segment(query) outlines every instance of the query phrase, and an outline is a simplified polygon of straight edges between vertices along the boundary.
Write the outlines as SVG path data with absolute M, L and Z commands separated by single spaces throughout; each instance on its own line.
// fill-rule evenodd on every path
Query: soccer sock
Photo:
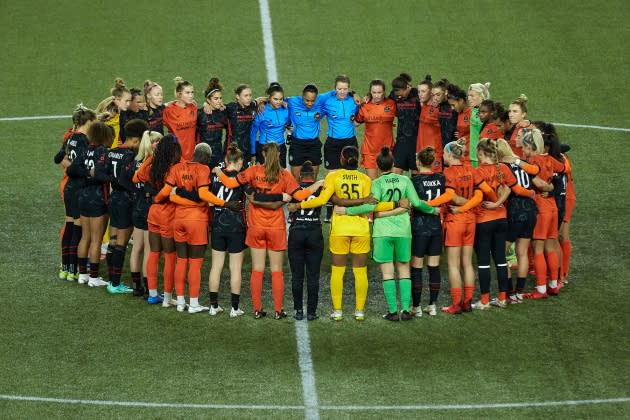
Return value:
M 142 289 L 142 282 L 141 273 L 139 272 L 131 272 L 132 282 L 133 280 L 133 285 L 135 290 L 139 290 Z
M 414 307 L 420 306 L 422 290 L 422 268 L 411 267 L 412 292 L 412 297 L 413 303 L 412 303 Z
M 146 294 L 147 293 L 149 289 L 148 285 L 148 281 L 147 277 L 142 277 L 142 285 L 144 286 L 144 290 Z
M 395 313 L 398 311 L 397 304 L 397 294 L 396 283 L 394 279 L 388 279 L 383 281 L 383 288 L 389 313 Z
M 282 311 L 284 291 L 284 276 L 282 271 L 277 272 L 271 272 L 272 278 L 272 293 L 274 304 L 274 309 L 277 313 Z
M 174 284 L 174 277 L 176 257 L 176 252 L 170 252 L 168 253 L 164 253 L 163 282 L 164 280 L 164 291 L 167 292 L 172 293 Z
M 546 259 L 550 273 L 550 279 L 552 280 L 556 280 L 557 282 L 558 276 L 558 271 L 559 265 L 558 256 L 556 252 L 553 251 L 546 254 Z
M 491 279 L 490 270 L 490 265 L 484 265 L 482 266 L 478 266 L 478 271 L 479 285 L 481 294 L 489 293 L 490 289 L 490 283 Z
M 462 288 L 452 287 L 450 290 L 450 292 L 452 300 L 452 304 L 455 305 L 461 305 L 462 297 Z
M 156 291 L 158 286 L 158 268 L 160 256 L 160 252 L 152 251 L 149 254 L 147 261 L 147 273 L 148 287 L 149 291 Z
M 534 255 L 534 264 L 536 276 L 536 289 L 541 293 L 546 293 L 546 283 L 547 265 L 545 257 L 543 253 L 538 253 Z
M 516 288 L 516 292 L 519 293 L 523 293 L 523 292 L 525 288 L 527 278 L 525 277 L 517 277 Z
M 211 307 L 216 308 L 218 307 L 218 292 L 209 292 L 209 300 Z
M 356 310 L 360 311 L 364 311 L 366 299 L 367 299 L 368 288 L 367 267 L 353 267 L 353 271 L 355 279 Z
M 188 275 L 189 291 L 189 295 L 191 299 L 191 305 L 192 303 L 192 298 L 198 299 L 200 291 L 201 279 L 201 268 L 203 264 L 203 258 L 190 258 L 188 260 L 189 266 Z M 198 307 L 198 300 L 197 305 Z
M 473 298 L 474 290 L 474 286 L 472 285 L 464 285 L 464 302 L 467 303 L 471 302 Z
M 113 267 L 111 266 L 113 265 L 112 260 L 112 256 L 115 245 L 113 244 L 117 238 L 117 236 L 113 235 L 115 236 L 110 236 L 110 240 L 107 247 L 106 256 L 106 260 L 107 264 L 108 274 L 111 279 Z
M 121 275 L 123 267 L 126 249 L 127 248 L 119 245 L 113 247 L 111 255 L 111 273 L 110 280 L 113 286 L 118 286 L 120 283 Z
M 239 307 L 240 299 L 240 295 L 238 294 L 231 293 L 231 304 L 233 309 L 237 310 Z
M 489 304 L 490 298 L 490 294 L 489 292 L 487 293 L 481 293 L 480 298 L 481 303 L 485 305 L 488 304 Z
M 74 222 L 66 222 L 64 225 L 61 241 L 62 271 L 66 272 L 70 272 L 69 268 L 70 262 L 70 249 L 73 231 L 74 226 Z
M 88 258 L 78 258 L 78 269 L 80 274 L 87 274 L 87 266 Z
M 411 302 L 412 284 L 411 279 L 400 279 L 399 282 L 400 293 L 401 307 L 403 311 L 409 312 L 409 307 Z
M 77 248 L 82 236 L 82 227 L 75 224 L 72 233 L 72 237 L 69 249 L 69 271 L 74 273 L 78 272 L 78 263 Z
M 572 244 L 570 240 L 566 240 L 561 242 L 560 243 L 562 251 L 562 258 L 563 262 L 562 267 L 563 267 L 562 278 L 568 277 L 572 251 Z
M 344 266 L 339 266 L 331 265 L 330 289 L 332 301 L 332 306 L 334 311 L 342 311 L 343 284 L 344 275 L 346 267 Z
M 97 278 L 99 273 L 99 262 L 94 262 L 90 261 L 90 277 L 93 278 Z
M 186 272 L 188 264 L 188 258 L 181 258 L 177 257 L 174 273 L 174 281 L 176 294 L 178 298 L 185 295 Z
M 262 311 L 261 297 L 262 293 L 263 277 L 263 272 L 257 271 L 252 271 L 250 281 L 250 286 L 252 301 L 254 311 Z
M 199 305 L 198 297 L 191 297 L 189 298 L 190 302 L 190 306 L 194 307 Z
M 508 282 L 508 274 L 507 263 L 503 263 L 501 264 L 497 264 L 496 270 L 498 283 L 499 287 L 499 300 L 506 300 L 507 296 L 507 293 L 510 288 Z
M 437 301 L 440 289 L 441 278 L 439 266 L 428 266 L 429 275 L 429 279 L 430 299 L 429 304 L 433 304 Z

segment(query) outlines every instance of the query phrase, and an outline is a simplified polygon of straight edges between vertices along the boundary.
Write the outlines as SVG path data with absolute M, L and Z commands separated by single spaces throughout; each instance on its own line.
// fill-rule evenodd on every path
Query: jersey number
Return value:
M 358 199 L 360 198 L 359 185 L 355 183 L 349 184 L 345 184 L 345 183 L 340 186 L 343 193 L 346 199 Z
M 441 191 L 440 189 L 430 190 L 432 189 L 428 189 L 424 191 L 427 198 L 426 197 L 426 201 L 430 201 L 434 198 L 436 198 L 440 196 L 441 195 Z M 433 194 L 435 194 L 436 195 L 434 197 Z
M 221 199 L 225 201 L 229 201 L 233 194 L 233 190 L 222 185 L 216 195 Z
M 521 169 L 517 169 L 514 173 L 518 184 L 525 188 L 530 188 L 530 178 L 528 174 L 523 170 Z
M 384 199 L 385 202 L 398 201 L 402 198 L 402 194 L 400 190 L 401 189 L 395 188 L 391 189 L 385 190 Z

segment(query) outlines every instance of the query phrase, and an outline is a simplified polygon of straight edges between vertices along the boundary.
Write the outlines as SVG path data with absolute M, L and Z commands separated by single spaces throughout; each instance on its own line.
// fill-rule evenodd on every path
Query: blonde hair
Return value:
M 480 94 L 483 99 L 483 100 L 490 99 L 490 94 L 489 89 L 491 85 L 490 81 L 485 83 L 474 83 L 469 86 L 468 90 L 471 91 L 471 90 Z
M 478 153 L 481 152 L 487 157 L 491 159 L 496 166 L 496 176 L 500 185 L 503 183 L 503 174 L 501 171 L 501 166 L 499 162 L 498 151 L 498 146 L 495 141 L 485 138 L 480 140 L 476 148 Z
M 498 139 L 496 141 L 497 157 L 499 161 L 506 157 L 516 157 L 516 156 L 508 142 L 504 139 Z
M 531 129 L 527 128 L 522 128 L 523 136 L 523 145 L 531 148 L 537 154 L 544 153 L 544 141 L 542 133 L 540 130 L 535 128 Z
M 193 84 L 179 76 L 178 76 L 173 79 L 173 80 L 175 84 L 175 96 L 185 88 L 185 87 L 192 86 L 192 85 Z
M 160 140 L 163 136 L 161 133 L 147 130 L 143 134 L 140 143 L 139 147 L 138 152 L 135 158 L 136 161 L 144 161 L 145 159 L 153 154 L 152 144 Z
M 445 146 L 444 150 L 449 153 L 456 159 L 462 159 L 460 158 L 464 155 L 465 145 L 465 139 L 461 138 L 456 141 L 453 141 L 449 143 Z
M 103 121 L 107 120 L 119 112 L 118 106 L 114 103 L 114 99 L 118 99 L 123 97 L 126 93 L 130 94 L 129 90 L 126 86 L 124 80 L 121 78 L 116 78 L 114 82 L 114 87 L 112 87 L 110 91 L 111 95 L 101 101 L 97 106 L 95 110 L 99 120 Z
M 527 112 L 527 105 L 528 99 L 526 95 L 524 94 L 520 94 L 518 98 L 515 100 L 511 102 L 511 104 L 519 106 L 522 112 L 526 114 Z

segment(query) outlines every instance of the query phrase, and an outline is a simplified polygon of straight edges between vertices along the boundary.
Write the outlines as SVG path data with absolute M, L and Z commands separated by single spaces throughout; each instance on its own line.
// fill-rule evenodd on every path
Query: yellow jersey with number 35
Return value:
M 356 170 L 340 169 L 327 175 L 325 179 L 323 188 L 318 197 L 308 201 L 301 202 L 301 208 L 306 209 L 320 207 L 326 204 L 332 195 L 335 194 L 340 198 L 347 199 L 357 199 L 369 197 L 371 189 L 371 180 L 367 175 Z M 369 224 L 367 215 L 338 215 L 333 212 L 330 235 L 335 236 L 370 236 Z

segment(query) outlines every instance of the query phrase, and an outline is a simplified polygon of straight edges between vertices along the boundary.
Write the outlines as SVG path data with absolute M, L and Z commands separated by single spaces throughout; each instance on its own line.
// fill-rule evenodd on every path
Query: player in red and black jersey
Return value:
M 146 121 L 148 120 L 148 114 L 143 93 L 139 88 L 131 88 L 130 90 L 131 99 L 128 108 L 124 111 L 120 111 L 120 137 L 122 142 L 125 142 L 126 136 L 125 127 L 126 123 L 134 119 L 138 119 Z
M 250 136 L 251 128 L 256 112 L 256 103 L 252 99 L 252 90 L 247 84 L 241 84 L 235 88 L 235 99 L 237 100 L 226 105 L 226 110 L 228 118 L 228 130 L 225 145 L 226 150 L 233 142 L 243 152 L 245 165 L 248 166 L 255 161 L 255 153 L 253 156 L 250 150 Z
M 144 95 L 147 111 L 147 121 L 149 124 L 151 131 L 155 131 L 164 134 L 163 118 L 162 116 L 165 107 L 163 103 L 163 90 L 160 85 L 148 79 L 144 84 Z
M 88 140 L 85 134 L 87 130 L 96 119 L 96 113 L 79 104 L 73 113 L 73 128 L 64 135 L 63 145 L 54 158 L 55 163 L 60 164 L 64 171 L 64 177 L 62 194 L 65 208 L 65 222 L 61 239 L 62 267 L 58 278 L 73 281 L 78 280 L 78 271 L 77 248 L 82 235 L 78 197 L 78 193 L 85 183 L 84 177 L 69 176 L 66 172 L 68 168 L 77 157 L 84 155 L 88 147 Z
M 136 188 L 132 180 L 135 169 L 135 157 L 143 133 L 148 130 L 148 123 L 141 119 L 134 119 L 127 122 L 124 127 L 126 137 L 124 143 L 115 148 L 111 149 L 107 155 L 106 168 L 112 190 L 109 205 L 110 231 L 109 233 L 110 239 L 108 247 L 107 259 L 109 275 L 109 282 L 107 289 L 111 294 L 129 293 L 133 290 L 120 281 L 127 246 L 133 230 L 133 223 L 132 219 L 134 198 Z
M 395 162 L 393 172 L 401 174 L 405 171 L 416 171 L 415 155 L 421 105 L 418 94 L 418 89 L 411 85 L 412 77 L 405 73 L 401 73 L 399 76 L 392 80 L 392 90 L 388 97 L 396 102 L 397 126 L 396 137 L 396 141 L 393 154 Z
M 433 98 L 438 105 L 439 111 L 438 117 L 441 131 L 441 137 L 442 141 L 437 150 L 443 150 L 444 146 L 452 141 L 456 140 L 455 135 L 457 128 L 458 114 L 451 106 L 448 101 L 447 95 L 451 84 L 447 79 L 441 79 L 433 85 L 431 92 Z
M 79 265 L 79 284 L 87 283 L 91 287 L 98 287 L 108 285 L 98 275 L 101 252 L 101 243 L 107 224 L 107 209 L 109 197 L 109 179 L 106 168 L 107 147 L 111 146 L 114 139 L 114 130 L 104 123 L 95 122 L 88 129 L 86 134 L 89 141 L 88 147 L 84 154 L 77 156 L 68 168 L 68 175 L 84 179 L 84 185 L 79 192 L 79 211 L 81 216 L 82 236 L 77 252 Z M 90 272 L 88 277 L 87 268 L 88 254 L 90 261 Z
M 222 95 L 223 87 L 218 78 L 212 77 L 204 93 L 207 106 L 200 107 L 198 111 L 197 128 L 198 141 L 206 143 L 212 148 L 212 157 L 210 163 L 210 168 L 217 166 L 223 161 L 223 132 L 227 131 L 228 121 L 228 115 L 222 100 Z M 206 108 L 211 109 L 209 114 Z

